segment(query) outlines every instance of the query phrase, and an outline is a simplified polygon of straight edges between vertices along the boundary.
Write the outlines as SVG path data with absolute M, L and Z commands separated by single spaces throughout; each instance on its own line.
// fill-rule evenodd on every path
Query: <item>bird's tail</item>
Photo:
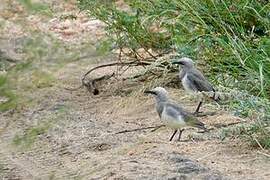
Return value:
M 210 131 L 205 127 L 205 124 L 201 122 L 196 119 L 195 119 L 189 124 L 192 126 L 197 128 L 202 129 L 206 132 Z

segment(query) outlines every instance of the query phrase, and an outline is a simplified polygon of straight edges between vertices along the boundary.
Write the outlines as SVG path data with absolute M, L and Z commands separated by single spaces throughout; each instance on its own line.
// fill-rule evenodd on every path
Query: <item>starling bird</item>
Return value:
M 183 127 L 190 126 L 202 129 L 207 132 L 207 130 L 202 122 L 201 122 L 195 117 L 190 113 L 185 110 L 179 105 L 173 102 L 171 102 L 168 96 L 168 92 L 163 88 L 161 87 L 157 87 L 153 89 L 145 92 L 151 94 L 155 97 L 156 101 L 156 109 L 160 118 L 165 125 L 173 129 L 174 129 L 174 131 L 170 139 L 170 141 L 171 141 L 177 132 L 178 129 L 179 131 L 179 135 L 178 140 L 182 139 L 181 138 L 182 132 L 184 131 Z
M 219 100 L 219 97 L 215 97 L 215 90 L 211 84 L 210 83 L 199 70 L 194 67 L 194 63 L 192 59 L 184 57 L 178 60 L 173 61 L 172 64 L 179 64 L 180 66 L 180 70 L 179 77 L 185 90 L 188 92 L 194 93 L 201 92 L 213 92 L 214 94 L 212 98 L 213 99 L 216 101 Z M 199 113 L 199 110 L 203 102 L 201 100 L 198 105 L 196 109 L 195 114 Z

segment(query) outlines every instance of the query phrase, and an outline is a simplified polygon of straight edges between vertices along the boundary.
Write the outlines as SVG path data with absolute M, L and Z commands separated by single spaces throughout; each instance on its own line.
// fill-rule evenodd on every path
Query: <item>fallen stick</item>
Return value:
M 73 88 L 66 88 L 65 86 L 65 89 L 70 91 L 74 91 L 78 90 L 83 87 L 87 87 L 88 91 L 90 86 L 93 86 L 93 83 L 97 82 L 102 80 L 112 78 L 110 77 L 114 76 L 114 72 L 112 75 L 105 75 L 99 78 L 93 79 L 92 82 L 85 82 L 86 77 L 92 72 L 98 69 L 106 67 L 122 65 L 122 66 L 126 66 L 130 65 L 131 66 L 148 65 L 151 63 L 149 62 L 144 62 L 132 61 L 130 62 L 114 62 L 97 66 L 96 66 L 88 71 L 84 74 L 81 80 L 82 84 L 80 86 Z M 94 94 L 98 91 L 95 90 L 93 94 Z
M 154 131 L 166 125 L 160 125 L 158 126 L 153 126 L 141 128 L 139 128 L 128 130 L 121 131 L 114 134 L 120 134 L 129 132 L 133 132 L 147 129 L 154 129 Z M 153 132 L 152 130 L 151 132 Z
M 82 84 L 84 84 L 84 81 L 87 76 L 92 72 L 95 70 L 106 67 L 114 66 L 123 65 L 123 66 L 128 65 L 138 66 L 141 65 L 147 65 L 151 64 L 149 62 L 145 62 L 139 61 L 139 63 L 136 59 L 136 61 L 126 62 L 114 62 L 110 63 L 97 66 L 91 69 L 85 73 L 82 79 Z
M 257 151 L 257 153 L 265 156 L 269 158 L 270 158 L 270 154 L 265 153 L 260 151 Z
M 227 127 L 238 124 L 243 123 L 246 121 L 241 121 L 239 122 L 234 122 L 226 124 L 214 124 L 213 126 L 217 128 L 222 128 Z
M 76 91 L 85 86 L 88 90 L 90 92 L 92 91 L 93 94 L 96 95 L 100 92 L 99 91 L 96 86 L 96 82 L 104 80 L 108 80 L 109 79 L 115 75 L 113 72 L 111 75 L 106 75 L 96 78 L 92 79 L 87 82 L 83 82 L 85 83 L 79 86 L 80 87 L 72 88 L 64 87 L 64 89 L 71 91 Z

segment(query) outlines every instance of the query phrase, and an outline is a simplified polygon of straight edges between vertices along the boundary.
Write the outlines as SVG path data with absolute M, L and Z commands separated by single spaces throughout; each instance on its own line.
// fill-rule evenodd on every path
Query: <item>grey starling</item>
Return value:
M 149 91 L 145 91 L 145 93 L 149 93 L 153 95 L 155 97 L 156 101 L 156 109 L 160 118 L 165 125 L 173 129 L 174 129 L 174 131 L 170 139 L 170 141 L 171 141 L 177 132 L 178 129 L 179 131 L 179 135 L 178 140 L 182 139 L 181 138 L 182 133 L 184 129 L 180 129 L 187 126 L 190 126 L 202 129 L 207 132 L 207 130 L 202 122 L 201 122 L 194 116 L 190 113 L 185 110 L 179 105 L 173 102 L 171 102 L 168 96 L 168 92 L 163 88 L 161 87 L 157 87 Z
M 219 100 L 219 97 L 215 97 L 215 89 L 213 87 L 210 83 L 204 76 L 194 65 L 194 63 L 192 59 L 185 57 L 178 60 L 173 61 L 172 64 L 179 64 L 180 66 L 180 70 L 179 77 L 185 90 L 188 92 L 194 93 L 201 92 L 213 92 L 214 94 L 211 98 L 215 100 L 215 101 Z M 198 105 L 196 109 L 195 114 L 199 113 L 199 110 L 203 102 L 201 100 Z

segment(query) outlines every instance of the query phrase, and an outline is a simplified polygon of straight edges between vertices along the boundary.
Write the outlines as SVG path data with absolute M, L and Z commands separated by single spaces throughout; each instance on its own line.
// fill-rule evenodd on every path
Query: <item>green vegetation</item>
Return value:
M 157 52 L 163 52 L 168 50 L 175 51 L 181 56 L 187 56 L 197 60 L 199 65 L 203 67 L 203 70 L 212 81 L 219 85 L 238 91 L 241 94 L 247 94 L 240 98 L 235 98 L 225 105 L 237 115 L 251 118 L 256 120 L 254 124 L 238 131 L 241 137 L 247 137 L 248 141 L 258 135 L 257 140 L 262 147 L 268 148 L 270 139 L 269 126 L 270 108 L 269 110 L 270 86 L 270 19 L 269 15 L 270 9 L 270 2 L 263 0 L 258 1 L 250 0 L 241 0 L 237 1 L 221 0 L 174 0 L 170 1 L 160 0 L 126 0 L 125 2 L 129 5 L 128 9 L 123 10 L 117 6 L 114 1 L 94 0 L 79 0 L 79 7 L 98 19 L 107 24 L 107 32 L 109 36 L 118 48 L 127 47 L 131 49 L 137 50 L 141 48 L 148 49 L 152 49 Z
M 50 74 L 46 72 L 38 71 L 34 71 L 32 75 L 33 78 L 32 82 L 35 87 L 40 88 L 44 88 L 53 86 L 54 82 L 56 81 L 54 77 Z
M 49 116 L 48 119 L 42 121 L 42 122 L 35 126 L 28 128 L 21 134 L 16 134 L 13 139 L 13 144 L 18 147 L 23 148 L 21 149 L 29 148 L 35 143 L 38 138 L 38 136 L 43 134 L 47 133 L 47 131 L 61 119 L 63 118 L 67 111 L 67 107 L 65 106 L 60 106 L 55 110 L 54 114 L 48 115 Z
M 54 75 L 54 73 L 66 64 L 70 62 L 78 60 L 82 56 L 84 56 L 81 51 L 89 53 L 89 49 L 93 49 L 92 46 L 86 43 L 81 46 L 69 44 L 65 44 L 48 34 L 37 32 L 31 32 L 32 36 L 30 37 L 26 37 L 22 41 L 22 51 L 25 55 L 23 60 L 19 60 L 15 65 L 8 69 L 4 68 L 2 69 L 7 71 L 6 73 L 0 76 L 0 97 L 6 101 L 0 101 L 0 112 L 10 110 L 27 103 L 28 107 L 31 106 L 31 91 L 45 88 L 49 88 L 55 85 L 56 81 L 57 81 Z
M 228 75 L 239 82 L 227 86 L 236 86 L 241 89 L 248 89 L 253 95 L 269 96 L 270 82 L 270 53 L 269 49 L 270 45 L 269 33 L 270 23 L 269 13 L 270 9 L 270 4 L 264 1 L 219 1 L 215 0 L 209 1 L 201 0 L 197 1 L 193 0 L 189 1 L 185 0 L 171 1 L 156 0 L 152 1 L 134 0 L 136 1 L 126 1 L 130 7 L 130 11 L 124 11 L 116 7 L 114 2 L 98 0 L 79 0 L 80 9 L 87 10 L 92 15 L 106 23 L 108 26 L 108 33 L 110 33 L 119 47 L 142 48 L 153 48 L 157 50 L 164 49 L 175 49 L 181 56 L 190 56 L 203 62 L 207 65 L 205 70 L 214 80 L 227 78 Z M 222 81 L 216 81 L 222 83 Z
M 7 77 L 4 75 L 0 75 L 0 97 L 5 98 L 7 99 L 3 102 L 0 102 L 0 111 L 6 111 L 6 110 L 15 108 L 17 104 L 17 98 L 15 94 L 13 92 L 9 87 L 7 83 Z
M 270 141 L 269 134 L 270 136 L 270 131 L 269 127 L 265 127 L 265 125 L 260 121 L 256 122 L 255 122 L 250 125 L 244 125 L 236 126 L 231 128 L 227 128 L 223 129 L 221 136 L 221 139 L 223 139 L 227 137 L 231 137 L 233 138 L 237 137 L 244 138 L 251 146 L 255 147 L 259 147 L 263 149 L 265 149 L 270 148 Z
M 39 13 L 45 15 L 52 16 L 52 11 L 48 5 L 44 3 L 40 2 L 32 2 L 32 0 L 18 0 L 27 10 L 33 13 Z
M 50 125 L 47 123 L 42 125 L 41 125 L 27 129 L 24 134 L 20 136 L 21 135 L 16 135 L 13 140 L 13 144 L 17 146 L 22 146 L 24 148 L 28 148 L 35 142 L 38 137 L 38 135 L 44 134 L 49 129 Z
M 109 39 L 108 39 L 101 41 L 97 46 L 96 50 L 97 50 L 98 55 L 104 55 L 108 53 L 108 51 L 109 53 L 112 46 L 112 41 Z

